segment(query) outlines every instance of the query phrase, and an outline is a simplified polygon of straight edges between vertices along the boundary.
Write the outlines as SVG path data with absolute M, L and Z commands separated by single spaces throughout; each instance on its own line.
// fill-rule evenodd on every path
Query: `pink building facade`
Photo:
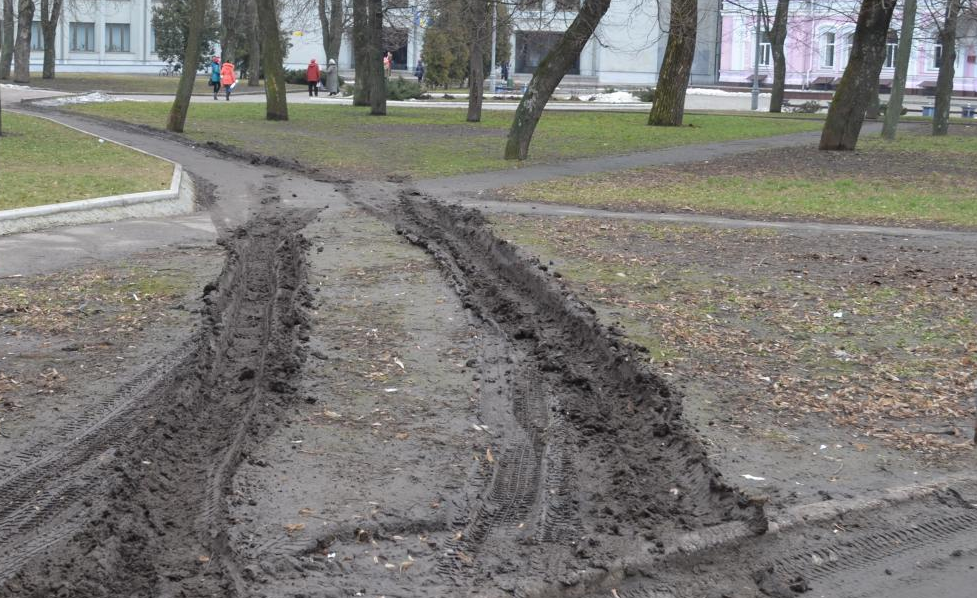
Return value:
M 813 89 L 832 89 L 840 79 L 848 61 L 858 10 L 858 3 L 818 4 L 812 1 L 794 0 L 791 5 L 785 49 L 786 61 L 786 86 L 790 88 Z M 724 1 L 721 12 L 721 52 L 719 79 L 721 84 L 748 85 L 752 83 L 756 43 L 755 0 L 748 0 L 734 5 Z M 907 93 L 925 93 L 935 87 L 943 50 L 936 37 L 936 29 L 924 2 L 920 4 L 907 79 Z M 954 84 L 955 95 L 977 95 L 977 21 L 968 17 L 962 17 L 959 25 Z M 879 76 L 884 91 L 892 80 L 901 24 L 901 13 L 894 14 L 884 66 Z M 773 77 L 773 62 L 769 44 L 761 27 L 759 59 L 759 74 L 762 85 L 770 85 Z

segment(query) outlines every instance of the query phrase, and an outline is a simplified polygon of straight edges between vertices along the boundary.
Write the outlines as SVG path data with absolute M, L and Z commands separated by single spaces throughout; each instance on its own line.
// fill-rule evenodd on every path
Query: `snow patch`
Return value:
M 579 96 L 582 101 L 617 104 L 626 103 L 640 103 L 641 101 L 637 96 L 627 91 L 617 91 L 609 93 L 602 93 L 591 95 L 583 95 Z
M 57 106 L 73 104 L 96 103 L 101 103 L 125 101 L 125 100 L 100 92 L 96 91 L 85 94 L 60 97 L 37 101 L 35 104 L 45 106 Z
M 707 88 L 690 88 L 686 91 L 687 95 L 710 96 L 735 97 L 741 97 L 750 95 L 751 91 L 738 92 Z M 769 93 L 761 93 L 760 96 L 765 97 L 769 96 Z

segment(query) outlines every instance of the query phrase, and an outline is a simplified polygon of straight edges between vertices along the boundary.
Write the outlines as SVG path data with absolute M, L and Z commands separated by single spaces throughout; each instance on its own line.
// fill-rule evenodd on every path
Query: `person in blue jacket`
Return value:
M 220 59 L 214 56 L 211 64 L 210 83 L 213 88 L 213 96 L 214 100 L 218 100 L 218 94 L 221 87 L 221 68 Z

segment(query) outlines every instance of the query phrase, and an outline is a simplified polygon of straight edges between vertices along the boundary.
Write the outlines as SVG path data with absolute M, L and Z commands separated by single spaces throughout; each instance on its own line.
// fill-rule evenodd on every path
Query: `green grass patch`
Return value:
M 702 178 L 678 177 L 676 183 L 651 187 L 616 185 L 610 177 L 600 176 L 581 181 L 556 181 L 530 184 L 520 190 L 520 196 L 534 201 L 603 207 L 693 209 L 714 212 L 733 212 L 759 216 L 769 215 L 874 221 L 883 220 L 898 222 L 927 221 L 973 227 L 977 227 L 977 197 L 972 186 L 935 181 L 922 187 L 905 184 L 884 187 L 878 181 L 853 179 L 819 180 L 774 177 L 762 178 L 731 176 Z
M 360 176 L 398 174 L 422 178 L 517 167 L 501 158 L 512 112 L 484 111 L 482 123 L 465 123 L 463 110 L 389 107 L 387 117 L 371 117 L 364 108 L 333 105 L 291 105 L 289 122 L 266 122 L 263 104 L 225 103 L 191 105 L 185 132 L 196 141 L 216 141 L 263 154 L 295 159 L 307 165 Z M 654 128 L 645 125 L 646 115 L 638 113 L 549 112 L 540 121 L 527 164 L 552 162 L 566 159 L 637 152 L 675 146 L 770 136 L 818 129 L 818 123 L 795 120 L 709 115 L 689 115 L 686 127 Z M 163 128 L 169 108 L 166 104 L 119 102 L 71 107 L 78 112 Z
M 977 174 L 971 166 L 977 151 L 977 134 L 956 134 L 940 137 L 908 133 L 892 144 L 876 138 L 865 139 L 858 152 L 819 152 L 810 147 L 770 150 L 719 159 L 707 164 L 650 168 L 529 183 L 503 192 L 509 199 L 632 211 L 681 210 L 763 218 L 778 217 L 910 225 L 931 225 L 977 228 Z
M 57 73 L 55 79 L 43 80 L 40 73 L 32 73 L 31 85 L 38 88 L 75 93 L 98 91 L 114 93 L 141 94 L 175 94 L 180 80 L 180 76 L 159 76 L 155 74 L 117 74 L 95 73 Z M 209 83 L 209 76 L 198 75 L 195 79 L 193 94 L 204 95 L 212 92 Z M 237 95 L 243 92 L 264 92 L 263 82 L 257 87 L 249 87 L 246 80 L 242 80 L 234 90 Z M 288 89 L 305 89 L 301 86 L 290 85 Z
M 6 112 L 3 119 L 4 134 L 0 141 L 0 209 L 12 209 L 120 194 L 165 189 L 170 185 L 173 169 L 171 163 L 107 142 L 100 142 L 95 138 L 42 119 Z

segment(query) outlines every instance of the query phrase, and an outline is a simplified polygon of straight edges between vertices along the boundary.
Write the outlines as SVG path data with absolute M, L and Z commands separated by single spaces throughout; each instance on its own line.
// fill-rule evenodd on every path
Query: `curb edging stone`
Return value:
M 76 131 L 155 158 L 173 165 L 173 172 L 169 188 L 164 190 L 132 193 L 6 210 L 0 210 L 0 236 L 61 226 L 115 221 L 130 218 L 142 218 L 189 214 L 194 211 L 196 191 L 193 180 L 180 164 L 128 145 L 107 139 L 83 130 L 40 115 L 30 114 L 33 118 L 41 118 Z

